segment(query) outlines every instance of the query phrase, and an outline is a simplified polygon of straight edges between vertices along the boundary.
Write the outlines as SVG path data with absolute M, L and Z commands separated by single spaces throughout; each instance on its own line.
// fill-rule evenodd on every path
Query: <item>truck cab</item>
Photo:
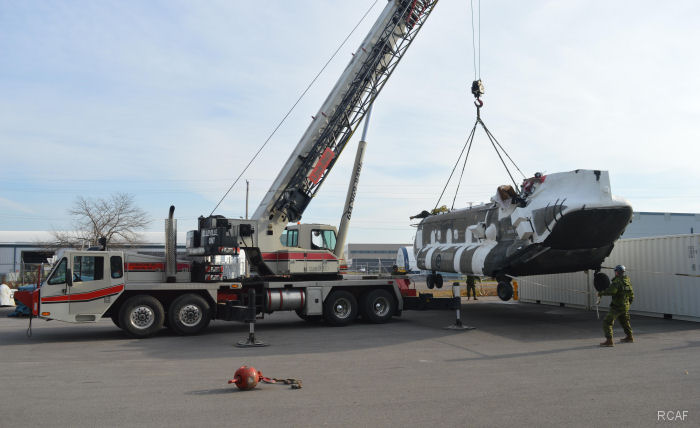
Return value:
M 327 273 L 338 273 L 340 262 L 333 252 L 335 248 L 337 231 L 334 226 L 319 224 L 295 224 L 287 226 L 281 235 L 280 240 L 281 247 L 278 251 L 262 254 L 266 264 L 276 263 L 276 271 L 282 274 Z
M 70 322 L 93 322 L 98 320 L 107 310 L 115 299 L 124 291 L 125 285 L 124 252 L 119 251 L 63 251 L 58 254 L 57 260 L 52 270 L 39 290 L 40 317 Z

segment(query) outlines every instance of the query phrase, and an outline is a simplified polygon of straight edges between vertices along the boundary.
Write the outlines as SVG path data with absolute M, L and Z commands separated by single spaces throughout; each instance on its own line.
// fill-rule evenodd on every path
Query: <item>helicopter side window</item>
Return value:
M 50 285 L 64 284 L 66 281 L 66 277 L 67 259 L 63 258 L 58 265 L 51 275 L 47 282 Z

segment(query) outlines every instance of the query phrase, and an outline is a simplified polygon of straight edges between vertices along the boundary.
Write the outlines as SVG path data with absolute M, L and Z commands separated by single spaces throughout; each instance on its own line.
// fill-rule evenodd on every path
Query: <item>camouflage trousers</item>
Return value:
M 470 293 L 471 291 L 471 295 L 476 298 L 477 297 L 475 287 L 475 285 L 467 285 L 467 291 L 466 289 L 467 297 L 470 297 Z
M 604 334 L 606 338 L 613 338 L 613 326 L 615 319 L 618 319 L 623 329 L 627 336 L 632 336 L 632 330 L 630 321 L 629 308 L 615 308 L 611 307 L 607 315 L 603 321 L 603 328 Z

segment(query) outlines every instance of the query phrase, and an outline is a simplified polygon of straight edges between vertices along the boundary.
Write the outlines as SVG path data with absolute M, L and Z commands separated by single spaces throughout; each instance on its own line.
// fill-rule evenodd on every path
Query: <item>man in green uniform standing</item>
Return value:
M 468 275 L 466 285 L 467 283 L 467 297 L 469 301 L 470 295 L 470 291 L 472 296 L 473 294 L 474 300 L 478 300 L 476 296 L 475 285 L 477 279 L 481 281 L 478 277 L 472 275 Z
M 617 318 L 626 334 L 625 338 L 621 339 L 621 343 L 630 343 L 634 342 L 632 329 L 630 322 L 629 308 L 634 299 L 634 294 L 630 279 L 625 274 L 625 267 L 621 265 L 617 265 L 614 270 L 615 276 L 608 288 L 598 293 L 598 296 L 612 296 L 609 311 L 603 322 L 603 329 L 606 340 L 599 345 L 606 347 L 610 347 L 614 346 L 613 339 L 613 323 Z

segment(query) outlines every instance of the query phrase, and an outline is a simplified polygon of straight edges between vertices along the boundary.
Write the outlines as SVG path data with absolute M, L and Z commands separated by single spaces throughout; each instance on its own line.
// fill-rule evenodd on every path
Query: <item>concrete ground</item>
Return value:
M 28 319 L 6 318 L 9 308 L 0 309 L 0 426 L 82 427 L 87 426 L 306 426 L 395 426 L 399 427 L 534 426 L 650 426 L 673 423 L 700 426 L 700 324 L 633 316 L 637 342 L 603 349 L 597 345 L 602 340 L 600 323 L 593 312 L 531 304 L 505 303 L 489 297 L 463 303 L 463 321 L 477 329 L 461 332 L 442 329 L 454 322 L 454 312 L 408 312 L 384 325 L 358 324 L 340 328 L 304 322 L 293 313 L 278 313 L 257 323 L 258 337 L 271 345 L 267 347 L 243 349 L 231 346 L 248 335 L 246 325 L 216 321 L 201 336 L 179 337 L 165 330 L 152 339 L 129 339 L 107 319 L 89 326 L 35 320 L 31 339 L 25 336 Z M 251 364 L 270 377 L 303 379 L 303 390 L 294 390 L 282 385 L 263 384 L 246 393 L 226 384 L 239 366 Z M 686 411 L 685 421 L 658 422 L 658 412 L 676 417 Z M 616 329 L 617 340 L 623 335 Z

